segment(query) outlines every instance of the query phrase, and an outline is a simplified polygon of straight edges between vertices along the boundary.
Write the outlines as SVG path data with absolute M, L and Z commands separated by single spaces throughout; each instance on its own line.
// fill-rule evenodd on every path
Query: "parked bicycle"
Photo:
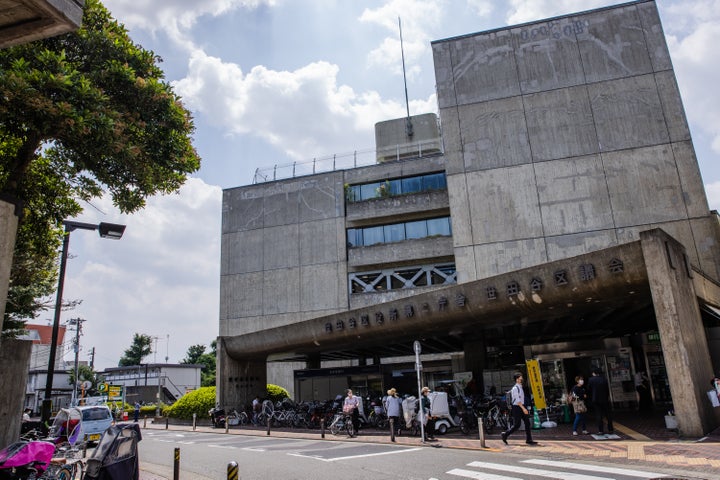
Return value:
M 334 435 L 338 435 L 343 432 L 347 433 L 349 437 L 353 438 L 356 434 L 352 420 L 352 415 L 343 413 L 337 413 L 331 423 L 329 428 L 330 432 Z

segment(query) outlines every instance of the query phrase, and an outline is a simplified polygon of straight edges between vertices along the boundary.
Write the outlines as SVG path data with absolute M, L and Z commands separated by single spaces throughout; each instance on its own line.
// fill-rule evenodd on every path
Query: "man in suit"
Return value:
M 607 419 L 607 434 L 614 434 L 612 418 L 612 408 L 610 402 L 610 391 L 609 384 L 606 378 L 602 375 L 602 371 L 598 368 L 593 370 L 592 375 L 588 382 L 589 398 L 596 416 L 598 427 L 598 435 L 605 435 L 603 419 Z

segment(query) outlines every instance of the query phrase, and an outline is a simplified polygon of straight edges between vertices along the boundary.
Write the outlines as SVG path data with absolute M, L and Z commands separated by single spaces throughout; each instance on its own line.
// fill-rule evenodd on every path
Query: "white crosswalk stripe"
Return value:
M 483 462 L 471 462 L 467 466 L 493 470 L 501 470 L 502 472 L 522 474 L 565 480 L 611 480 L 613 477 L 603 477 L 591 475 L 580 474 L 563 471 L 543 470 L 545 469 L 523 467 L 515 464 L 491 464 Z
M 643 478 L 666 478 L 666 475 L 659 474 L 652 472 L 630 469 L 581 464 L 572 462 L 567 462 L 539 459 L 528 459 L 521 462 L 537 465 L 550 466 L 560 468 L 564 468 L 584 470 L 590 470 L 595 473 L 612 474 Z
M 447 471 L 449 475 L 476 480 L 523 480 L 524 477 L 511 477 L 508 475 L 519 475 L 535 477 L 542 477 L 563 480 L 612 480 L 618 477 L 663 478 L 667 475 L 634 469 L 601 466 L 570 462 L 539 459 L 521 460 L 522 465 L 517 464 L 506 464 L 475 461 L 466 465 L 479 470 L 471 470 L 463 468 L 457 468 Z M 545 467 L 554 468 L 552 470 L 537 467 Z M 534 465 L 532 467 L 523 465 Z

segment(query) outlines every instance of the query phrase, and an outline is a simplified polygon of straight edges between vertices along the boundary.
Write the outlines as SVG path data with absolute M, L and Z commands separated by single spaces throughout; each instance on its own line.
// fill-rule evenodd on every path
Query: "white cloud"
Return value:
M 102 221 L 127 224 L 123 238 L 118 241 L 103 240 L 89 232 L 74 231 L 71 238 L 64 299 L 82 299 L 82 304 L 73 311 L 63 312 L 63 320 L 78 317 L 86 319 L 81 358 L 85 359 L 91 347 L 96 347 L 96 367 L 116 366 L 124 350 L 129 347 L 134 332 L 161 337 L 163 346 L 157 354 L 145 360 L 162 362 L 167 352 L 172 363 L 181 360 L 191 344 L 208 344 L 218 335 L 221 192 L 219 187 L 205 184 L 201 179 L 190 178 L 177 194 L 150 198 L 147 207 L 138 213 L 121 216 L 106 196 L 93 204 L 106 214 L 101 216 L 93 209 L 88 209 L 78 220 L 94 223 Z M 168 350 L 166 337 L 169 333 L 170 339 Z
M 720 211 L 720 182 L 713 182 L 715 183 L 706 184 L 705 187 L 706 192 L 710 209 L 713 210 Z
M 611 0 L 585 0 L 581 3 L 576 0 L 509 0 L 510 7 L 506 16 L 508 24 L 518 24 L 566 14 L 575 12 L 588 10 L 616 3 Z
M 141 29 L 155 34 L 159 31 L 163 31 L 175 42 L 179 45 L 184 45 L 188 48 L 192 48 L 192 42 L 184 33 L 191 28 L 204 16 L 218 16 L 235 9 L 243 8 L 254 9 L 262 5 L 275 6 L 275 0 L 204 0 L 199 2 L 194 0 L 163 0 L 149 1 L 127 0 L 104 0 L 104 4 L 111 12 L 114 17 L 130 29 Z
M 207 55 L 201 51 L 195 51 L 190 61 L 188 74 L 185 78 L 174 83 L 174 88 L 189 108 L 204 116 L 207 122 L 234 134 L 258 136 L 298 160 L 305 160 L 312 156 L 369 148 L 374 145 L 373 127 L 377 121 L 404 116 L 405 107 L 397 102 L 383 100 L 377 92 L 369 91 L 358 93 L 346 85 L 337 85 L 339 66 L 325 62 L 315 62 L 293 71 L 275 71 L 259 65 L 244 74 L 239 66 Z M 425 109 L 430 103 L 413 102 Z

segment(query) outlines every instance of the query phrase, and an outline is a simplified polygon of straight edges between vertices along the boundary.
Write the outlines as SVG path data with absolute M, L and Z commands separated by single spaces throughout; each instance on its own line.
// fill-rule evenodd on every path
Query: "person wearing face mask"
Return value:
M 576 383 L 571 390 L 571 397 L 585 401 L 587 400 L 587 393 L 584 384 L 584 378 L 581 376 L 576 376 L 575 379 Z M 578 436 L 578 426 L 582 426 L 582 434 L 588 434 L 585 417 L 587 412 L 578 412 L 576 409 L 575 413 L 575 417 L 573 425 L 573 436 Z

